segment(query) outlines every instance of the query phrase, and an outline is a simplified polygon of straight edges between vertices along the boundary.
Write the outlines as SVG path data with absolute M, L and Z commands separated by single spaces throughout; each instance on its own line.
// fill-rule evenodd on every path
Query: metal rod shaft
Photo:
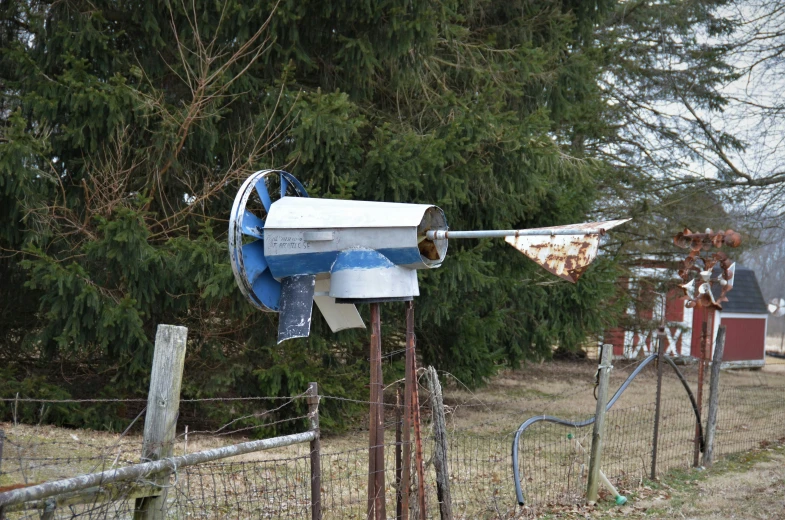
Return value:
M 515 237 L 522 236 L 574 235 L 605 234 L 605 229 L 600 228 L 592 229 L 565 229 L 553 228 L 555 229 L 489 230 L 459 231 L 441 230 L 430 230 L 426 232 L 426 238 L 431 241 L 441 239 L 461 239 L 484 238 L 495 238 L 511 236 Z

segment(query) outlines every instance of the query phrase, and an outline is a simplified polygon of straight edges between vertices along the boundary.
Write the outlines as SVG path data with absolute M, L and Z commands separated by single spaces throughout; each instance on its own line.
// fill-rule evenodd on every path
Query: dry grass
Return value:
M 593 396 L 595 361 L 533 364 L 521 370 L 503 372 L 481 391 L 472 393 L 446 374 L 441 374 L 448 413 L 450 471 L 456 518 L 499 518 L 516 512 L 510 457 L 512 433 L 528 417 L 545 413 L 565 418 L 583 419 L 592 415 L 596 405 Z M 302 518 L 307 514 L 310 483 L 307 443 L 235 458 L 230 461 L 179 471 L 176 487 L 169 496 L 184 516 L 252 518 Z M 1 424 L 11 442 L 6 444 L 0 484 L 48 480 L 135 462 L 141 449 L 141 437 L 48 427 Z M 723 371 L 720 423 L 716 451 L 719 457 L 756 447 L 761 441 L 785 437 L 785 364 L 757 370 Z M 585 488 L 586 451 L 590 448 L 591 427 L 577 430 L 541 423 L 528 430 L 521 445 L 521 466 L 526 500 L 543 507 L 550 503 L 580 502 Z M 639 376 L 608 415 L 603 470 L 626 490 L 636 489 L 650 473 L 656 369 L 649 367 Z M 325 518 L 363 518 L 366 505 L 367 467 L 367 431 L 322 438 L 322 493 Z M 664 384 L 658 469 L 687 468 L 692 462 L 694 416 L 681 384 L 666 366 Z M 247 439 L 190 435 L 187 444 L 181 435 L 174 449 L 176 455 L 238 442 Z M 436 516 L 437 507 L 430 456 L 433 444 L 429 436 L 424 439 L 429 510 Z M 388 517 L 394 509 L 394 445 L 385 449 Z M 634 368 L 635 362 L 617 361 L 611 376 L 611 390 L 615 390 Z M 386 443 L 394 443 L 394 408 L 388 400 Z M 693 388 L 698 374 L 695 366 L 682 367 Z M 421 386 L 424 419 L 428 418 L 427 391 Z M 429 435 L 430 424 L 423 425 L 424 434 Z

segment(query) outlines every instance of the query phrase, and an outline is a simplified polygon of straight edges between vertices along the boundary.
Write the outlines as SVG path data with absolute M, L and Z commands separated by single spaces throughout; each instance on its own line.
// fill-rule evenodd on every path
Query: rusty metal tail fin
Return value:
M 629 219 L 596 222 L 547 228 L 550 230 L 562 228 L 567 229 L 578 229 L 585 230 L 585 234 L 561 235 L 550 234 L 506 237 L 505 240 L 519 251 L 553 274 L 572 283 L 576 283 L 597 255 L 600 237 L 607 230 L 629 221 Z

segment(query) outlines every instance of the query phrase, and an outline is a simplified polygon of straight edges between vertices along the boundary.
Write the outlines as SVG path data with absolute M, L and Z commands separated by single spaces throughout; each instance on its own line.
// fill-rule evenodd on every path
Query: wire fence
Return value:
M 569 419 L 584 419 L 594 414 L 594 363 L 586 362 L 549 364 L 502 376 L 479 397 L 442 372 L 448 421 L 448 461 L 454 517 L 463 519 L 508 517 L 522 512 L 515 499 L 510 453 L 515 429 L 529 417 L 545 413 Z M 164 484 L 150 477 L 106 487 L 79 499 L 64 494 L 49 518 L 131 518 L 152 487 L 165 495 L 169 518 L 243 518 L 300 519 L 311 515 L 311 451 L 306 443 L 210 463 L 178 468 Z M 0 423 L 5 435 L 0 462 L 0 490 L 139 464 L 143 438 L 134 430 L 115 434 L 33 425 Z M 584 501 L 592 427 L 579 429 L 538 422 L 521 437 L 519 468 L 528 511 L 544 511 L 550 506 Z M 785 384 L 781 376 L 743 371 L 722 373 L 715 456 L 721 457 L 785 438 Z M 648 366 L 607 414 L 602 469 L 622 493 L 641 485 L 651 472 L 656 370 Z M 365 518 L 367 506 L 369 440 L 366 424 L 353 431 L 321 437 L 321 505 L 324 519 Z M 249 425 L 247 412 L 214 427 L 186 433 L 181 421 L 172 450 L 175 455 L 234 444 L 277 423 L 296 429 L 304 424 L 304 395 L 259 402 L 252 418 L 261 424 Z M 675 375 L 665 371 L 659 431 L 658 474 L 693 465 L 695 418 L 690 402 Z M 393 383 L 385 392 L 385 491 L 387 518 L 395 517 L 396 495 L 396 437 L 400 414 Z M 427 387 L 420 385 L 427 518 L 439 517 L 433 461 L 434 446 Z M 30 509 L 5 511 L 6 519 L 39 517 L 47 502 L 29 504 Z M 636 362 L 617 361 L 611 380 L 612 390 L 635 368 Z M 681 368 L 693 389 L 697 379 L 697 366 L 688 365 Z M 412 498 L 412 518 L 423 518 Z M 352 400 L 366 414 L 370 403 Z M 321 403 L 346 397 L 322 395 Z M 708 399 L 706 394 L 703 412 L 705 421 Z M 416 496 L 417 485 L 412 485 L 412 497 Z

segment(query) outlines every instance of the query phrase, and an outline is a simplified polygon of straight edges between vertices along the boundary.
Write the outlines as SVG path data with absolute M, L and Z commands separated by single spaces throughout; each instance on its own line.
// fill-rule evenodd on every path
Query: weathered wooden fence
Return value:
M 309 383 L 308 396 L 310 428 L 306 432 L 253 441 L 177 456 L 173 456 L 187 338 L 187 328 L 160 324 L 157 331 L 146 413 L 141 463 L 104 471 L 23 487 L 0 493 L 0 520 L 8 513 L 36 510 L 40 510 L 42 519 L 47 520 L 53 518 L 58 508 L 118 500 L 135 500 L 133 515 L 135 520 L 158 520 L 166 518 L 171 475 L 184 468 L 246 454 L 302 443 L 311 443 L 311 457 L 312 519 L 321 519 L 319 445 L 319 399 L 317 382 Z M 0 462 L 2 458 L 2 437 L 0 437 Z
M 366 517 L 367 462 L 370 452 L 362 425 L 355 431 L 321 440 L 319 430 L 319 403 L 360 407 L 373 404 L 336 395 L 319 395 L 315 382 L 310 384 L 306 395 L 235 399 L 282 399 L 288 404 L 300 401 L 284 419 L 307 432 L 213 448 L 214 444 L 200 447 L 198 442 L 222 442 L 212 437 L 199 441 L 172 434 L 178 421 L 182 430 L 190 399 L 179 400 L 186 329 L 163 326 L 158 330 L 149 396 L 138 399 L 131 415 L 146 415 L 143 439 L 125 437 L 122 450 L 117 446 L 122 438 L 112 437 L 108 448 L 92 439 L 78 439 L 68 430 L 56 429 L 61 438 L 36 437 L 37 448 L 24 453 L 21 433 L 26 425 L 11 425 L 4 443 L 0 433 L 0 484 L 19 488 L 0 493 L 0 518 L 5 512 L 9 520 L 41 518 L 206 518 L 353 519 Z M 572 370 L 559 392 L 498 396 L 494 402 L 448 385 L 444 398 L 436 370 L 422 370 L 424 402 L 410 402 L 411 410 L 422 408 L 430 423 L 423 424 L 424 478 L 412 478 L 409 490 L 401 473 L 408 468 L 402 453 L 415 447 L 408 442 L 404 392 L 386 397 L 383 428 L 396 428 L 395 442 L 388 444 L 384 463 L 386 510 L 397 518 L 475 519 L 517 515 L 522 511 L 515 498 L 510 451 L 514 431 L 528 415 L 556 411 L 564 417 L 585 417 L 596 404 L 592 396 L 594 366 L 584 364 L 539 370 Z M 594 467 L 602 467 L 609 481 L 623 491 L 649 475 L 660 476 L 670 468 L 686 468 L 691 464 L 695 413 L 681 386 L 682 382 L 670 369 L 664 374 L 635 362 L 614 360 L 617 383 L 630 371 L 644 370 L 623 403 L 609 411 L 605 419 L 602 460 L 596 457 Z M 761 442 L 779 439 L 785 435 L 785 393 L 779 379 L 771 381 L 778 386 L 761 387 L 758 379 L 729 374 L 718 385 L 722 348 L 718 343 L 708 402 L 707 451 L 720 457 L 757 446 Z M 586 501 L 593 431 L 540 423 L 520 437 L 520 469 L 527 506 Z M 301 446 L 238 460 L 228 458 L 297 444 Z M 696 365 L 681 368 L 694 386 Z M 259 414 L 278 414 L 281 406 L 263 406 Z M 653 385 L 666 376 L 662 397 L 658 398 Z M 25 406 L 25 400 L 11 396 L 2 401 Z M 207 434 L 235 433 L 224 426 Z M 56 473 L 42 465 L 43 461 L 59 465 Z M 226 424 L 237 425 L 249 408 Z M 28 406 L 42 407 L 41 400 L 28 399 Z M 559 383 L 549 374 L 545 386 Z M 69 451 L 82 462 L 74 466 Z M 427 501 L 417 494 L 422 484 Z

